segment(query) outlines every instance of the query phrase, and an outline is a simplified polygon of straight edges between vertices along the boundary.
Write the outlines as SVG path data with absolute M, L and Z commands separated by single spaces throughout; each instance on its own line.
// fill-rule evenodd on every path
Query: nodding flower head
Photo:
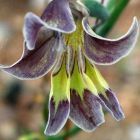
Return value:
M 62 129 L 68 118 L 70 118 L 77 126 L 86 131 L 93 131 L 98 126 L 104 123 L 104 119 L 103 108 L 109 111 L 114 118 L 119 121 L 124 118 L 124 114 L 116 96 L 113 91 L 112 91 L 95 66 L 95 64 L 100 65 L 110 65 L 115 63 L 129 54 L 129 53 L 135 46 L 139 31 L 138 22 L 136 18 L 133 19 L 132 25 L 127 33 L 123 36 L 117 39 L 106 39 L 96 34 L 92 29 L 88 21 L 88 13 L 86 9 L 79 1 L 67 0 L 52 0 L 40 17 L 32 13 L 27 13 L 23 30 L 24 40 L 24 49 L 23 54 L 19 60 L 14 64 L 10 66 L 6 66 L 0 65 L 0 69 L 20 79 L 35 79 L 44 76 L 51 70 L 51 87 L 49 105 L 49 117 L 45 132 L 46 135 L 55 135 Z

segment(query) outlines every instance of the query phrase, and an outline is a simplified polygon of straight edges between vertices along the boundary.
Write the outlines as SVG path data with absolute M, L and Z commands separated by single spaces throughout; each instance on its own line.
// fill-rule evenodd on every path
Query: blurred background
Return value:
M 118 63 L 112 66 L 103 66 L 98 67 L 103 75 L 110 84 L 110 86 L 116 93 L 118 97 L 126 116 L 126 119 L 120 122 L 116 122 L 108 113 L 105 117 L 106 119 L 106 123 L 96 129 L 96 131 L 92 133 L 86 133 L 82 131 L 75 136 L 69 139 L 70 140 L 112 140 L 140 140 L 140 38 L 135 48 L 129 56 Z M 38 133 L 43 125 L 43 117 L 42 113 L 45 101 L 50 89 L 50 77 L 49 75 L 37 80 L 29 81 L 19 81 L 8 75 L 0 70 L 0 140 L 18 140 L 21 135 L 29 133 L 32 131 Z M 21 56 L 23 47 L 23 41 L 22 30 L 24 19 L 25 14 L 29 11 L 35 12 L 36 14 L 40 15 L 42 10 L 47 4 L 46 0 L 0 0 L 0 64 L 11 64 L 17 60 Z M 123 12 L 119 19 L 112 30 L 107 37 L 111 38 L 115 38 L 120 36 L 124 34 L 128 29 L 132 22 L 132 18 L 136 15 L 139 20 L 140 18 L 140 0 L 130 0 L 130 2 Z

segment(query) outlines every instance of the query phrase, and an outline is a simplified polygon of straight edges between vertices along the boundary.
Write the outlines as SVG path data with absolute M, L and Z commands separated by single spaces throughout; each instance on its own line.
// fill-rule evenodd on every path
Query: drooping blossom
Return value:
M 124 57 L 128 55 L 135 46 L 139 31 L 138 22 L 135 16 L 132 25 L 127 33 L 118 39 L 107 39 L 97 35 L 92 29 L 88 21 L 89 14 L 83 4 L 78 1 L 61 0 L 52 0 L 40 17 L 32 13 L 27 13 L 23 30 L 24 40 L 25 38 L 23 54 L 19 60 L 14 64 L 10 66 L 6 66 L 0 65 L 0 69 L 20 79 L 34 79 L 42 77 L 51 71 L 51 87 L 49 103 L 49 117 L 45 132 L 46 135 L 55 135 L 62 129 L 68 118 L 69 118 L 79 127 L 85 131 L 91 132 L 104 122 L 103 108 L 110 112 L 113 117 L 118 121 L 124 119 L 124 114 L 115 94 L 110 88 L 97 69 L 95 65 L 110 65 L 116 63 Z

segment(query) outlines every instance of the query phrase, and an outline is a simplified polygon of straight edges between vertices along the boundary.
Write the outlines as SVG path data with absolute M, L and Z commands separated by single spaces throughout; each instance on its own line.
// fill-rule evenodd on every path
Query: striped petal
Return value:
M 48 35 L 41 38 L 42 35 L 41 35 L 36 47 L 34 50 L 28 50 L 26 46 L 24 46 L 24 49 L 23 54 L 19 60 L 14 64 L 10 66 L 6 66 L 0 65 L 0 69 L 14 76 L 19 79 L 33 79 L 41 77 L 49 72 L 53 67 L 56 62 L 58 56 L 60 52 L 63 48 L 63 46 L 61 38 L 58 36 L 57 35 L 48 37 Z M 40 33 L 41 34 L 45 34 L 43 33 L 47 31 L 45 30 Z M 44 41 L 42 40 L 47 39 Z
M 49 117 L 47 125 L 44 133 L 47 135 L 55 135 L 62 129 L 66 122 L 68 118 L 70 110 L 70 97 L 69 92 L 70 84 L 70 80 L 67 74 L 66 70 L 65 61 L 61 58 L 57 60 L 59 61 L 58 62 L 53 72 L 53 74 L 51 78 L 51 90 L 50 95 L 49 112 Z
M 28 49 L 31 50 L 35 49 L 36 43 L 40 29 L 42 29 L 40 28 L 44 26 L 43 25 L 41 19 L 39 17 L 32 13 L 27 13 L 25 17 L 25 21 L 23 29 L 23 33 L 25 41 L 27 44 L 26 44 Z
M 38 40 L 39 35 L 40 37 L 40 32 L 41 32 L 40 30 L 45 28 L 46 31 L 47 29 L 47 34 L 45 34 L 46 39 L 48 37 L 49 39 L 50 35 L 55 34 L 55 32 L 60 31 L 58 32 L 63 32 L 67 33 L 72 32 L 76 29 L 70 29 L 73 27 L 69 27 L 70 21 L 66 21 L 69 23 L 66 23 L 65 18 L 65 16 L 63 20 L 59 18 L 58 20 L 62 21 L 66 24 L 64 28 L 66 28 L 66 30 L 64 29 L 62 30 L 61 31 L 59 26 L 64 26 L 63 23 L 58 23 L 61 25 L 53 27 L 51 27 L 56 23 L 58 22 L 54 20 L 54 22 L 52 26 L 48 23 L 52 22 L 50 21 L 46 22 L 42 19 L 33 13 L 29 12 L 30 13 L 27 13 L 25 17 L 25 21 L 23 29 L 23 33 L 26 44 L 28 49 L 31 50 L 35 49 L 36 46 L 37 48 L 37 44 L 36 44 Z M 59 16 L 55 14 L 56 17 L 60 17 Z M 52 10 L 51 12 L 51 13 L 53 17 Z M 75 26 L 74 24 L 74 28 L 76 28 Z
M 70 106 L 70 119 L 79 127 L 85 131 L 89 131 L 88 132 L 95 130 L 97 126 L 98 126 L 104 122 L 104 116 L 102 111 L 102 107 L 98 98 L 96 89 L 89 78 L 89 77 L 84 74 L 80 73 L 79 68 L 78 70 L 78 65 L 76 62 L 75 64 L 71 79 L 71 83 L 70 88 L 71 88 L 70 101 L 71 99 Z
M 114 118 L 119 121 L 120 120 L 121 120 L 125 117 L 120 104 L 116 96 L 109 87 L 107 83 L 99 72 L 96 68 L 96 67 L 91 65 L 90 63 L 86 61 L 86 73 L 90 78 L 95 85 L 96 88 L 98 92 L 101 102 L 101 103 L 105 109 L 109 111 Z
M 30 12 L 26 14 L 25 19 L 23 30 L 23 35 L 26 43 L 26 47 L 30 50 L 32 50 L 36 48 L 37 46 L 38 48 L 38 43 L 37 45 L 38 41 L 40 41 L 38 42 L 42 41 L 42 43 L 48 39 L 55 34 L 56 31 L 55 31 L 51 29 L 47 26 L 46 26 L 45 22 L 44 22 L 36 15 Z
M 45 21 L 47 26 L 52 29 L 58 31 L 66 33 L 70 33 L 74 31 L 75 31 L 76 27 L 74 21 L 69 5 L 69 0 L 61 0 L 61 3 L 60 0 L 54 0 L 52 1 L 51 1 L 45 10 L 41 17 L 43 21 Z
M 65 124 L 67 120 L 69 115 L 70 105 L 69 100 L 65 99 L 66 100 L 59 101 L 58 105 L 57 106 L 56 108 L 56 101 L 55 103 L 53 96 L 50 100 L 49 105 L 49 118 L 48 123 L 44 132 L 45 135 L 55 135 L 62 129 Z M 57 94 L 62 94 L 60 93 L 59 93 Z
M 104 121 L 104 116 L 103 114 L 101 105 L 98 97 L 93 94 L 88 90 L 84 90 L 83 92 L 82 99 L 79 95 L 75 90 L 71 90 L 71 94 L 70 115 L 70 119 L 78 126 L 85 131 L 90 132 L 95 130 L 97 126 L 101 125 Z
M 125 117 L 119 102 L 114 92 L 110 89 L 106 89 L 105 94 L 100 93 L 99 95 L 103 102 L 104 102 L 105 106 L 105 107 L 112 115 L 117 121 L 119 121 L 125 118 Z
M 101 37 L 94 32 L 93 31 L 89 25 L 88 20 L 87 18 L 84 18 L 82 22 L 84 30 L 85 30 L 84 41 L 84 52 L 86 57 L 93 63 L 95 63 L 101 65 L 109 65 L 115 63 L 121 59 L 129 54 L 134 47 L 138 38 L 139 30 L 138 22 L 136 18 L 134 18 L 132 25 L 129 30 L 125 35 L 120 38 L 116 39 L 108 39 Z

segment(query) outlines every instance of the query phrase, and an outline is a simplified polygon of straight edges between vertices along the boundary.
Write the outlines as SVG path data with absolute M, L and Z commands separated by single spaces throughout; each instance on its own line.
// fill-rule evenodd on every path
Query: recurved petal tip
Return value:
M 41 19 L 37 16 L 34 14 L 30 12 L 25 15 L 25 20 L 23 30 L 23 34 L 25 41 L 27 45 L 27 47 L 29 50 L 33 50 L 35 47 L 35 46 L 37 39 L 39 31 L 43 25 Z
M 138 22 L 136 17 L 134 17 L 133 22 L 127 33 L 121 37 L 117 39 L 107 39 L 102 37 L 98 35 L 93 31 L 89 25 L 88 20 L 87 18 L 84 18 L 82 22 L 84 30 L 85 30 L 85 34 L 84 39 L 85 37 L 84 51 L 85 55 L 90 61 L 100 65 L 108 65 L 113 64 L 117 62 L 129 54 L 136 44 L 137 39 L 139 34 L 139 27 Z
M 70 9 L 69 4 L 69 0 L 61 0 L 61 3 L 60 0 L 54 0 L 52 1 L 51 1 L 43 13 L 41 17 L 41 18 L 45 23 L 44 25 L 48 27 L 53 30 L 55 30 L 59 32 L 70 33 L 76 30 L 76 26 L 74 22 L 73 16 Z

